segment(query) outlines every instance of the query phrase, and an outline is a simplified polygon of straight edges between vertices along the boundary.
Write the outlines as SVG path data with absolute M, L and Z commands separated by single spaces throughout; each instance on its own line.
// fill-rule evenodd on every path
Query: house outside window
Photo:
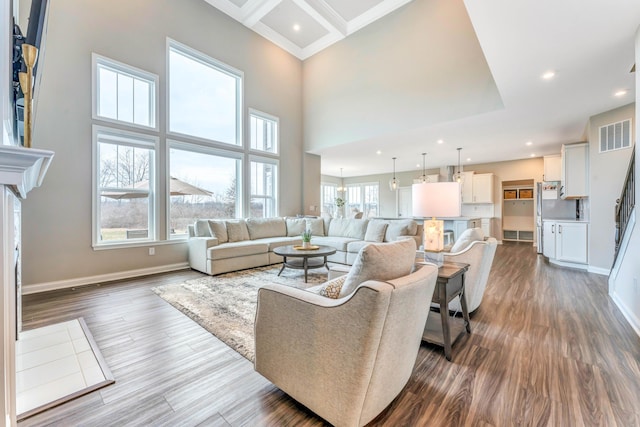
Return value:
M 182 135 L 219 144 L 228 144 L 238 146 L 242 145 L 242 72 L 197 51 L 169 39 L 168 54 L 169 67 L 168 90 L 168 132 L 173 135 Z
M 95 119 L 124 124 L 130 126 L 157 129 L 157 96 L 158 76 L 93 53 L 92 57 L 93 71 L 93 118 Z
M 186 238 L 189 225 L 193 224 L 196 219 L 205 218 L 232 218 L 241 217 L 241 182 L 243 157 L 241 153 L 230 152 L 171 140 L 168 144 L 168 160 L 169 168 L 168 172 L 169 210 L 169 238 Z
M 93 242 L 94 246 L 152 240 L 156 239 L 156 211 L 155 206 L 156 176 L 155 171 L 158 137 L 102 127 L 93 126 L 94 178 L 93 216 L 94 230 Z

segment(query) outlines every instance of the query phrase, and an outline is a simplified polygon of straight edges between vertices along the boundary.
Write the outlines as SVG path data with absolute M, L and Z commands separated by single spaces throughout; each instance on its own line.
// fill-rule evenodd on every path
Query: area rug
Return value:
M 254 361 L 254 321 L 256 310 L 258 289 L 267 284 L 279 284 L 304 289 L 327 281 L 327 272 L 325 268 L 308 270 L 308 283 L 304 283 L 304 271 L 285 268 L 280 277 L 278 274 L 282 264 L 275 265 L 189 280 L 183 283 L 159 286 L 152 289 L 155 293 L 203 327 L 250 361 Z

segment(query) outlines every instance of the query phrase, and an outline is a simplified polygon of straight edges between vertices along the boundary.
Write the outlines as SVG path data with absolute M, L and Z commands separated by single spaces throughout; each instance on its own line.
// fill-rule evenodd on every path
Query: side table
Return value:
M 422 339 L 427 342 L 443 346 L 446 359 L 450 361 L 451 359 L 452 335 L 454 341 L 465 331 L 471 334 L 471 330 L 466 301 L 464 297 L 464 276 L 470 265 L 465 263 L 445 262 L 438 270 L 438 276 L 432 302 L 438 304 L 440 309 L 440 326 L 436 316 L 428 316 Z M 459 297 L 462 309 L 462 313 L 463 317 L 462 321 L 449 315 L 448 303 L 456 297 Z

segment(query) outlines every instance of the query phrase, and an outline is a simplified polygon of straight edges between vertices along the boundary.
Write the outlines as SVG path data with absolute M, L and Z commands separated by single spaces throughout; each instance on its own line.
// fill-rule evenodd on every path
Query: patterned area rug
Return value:
M 282 265 L 269 266 L 189 280 L 183 283 L 160 286 L 152 289 L 155 293 L 203 327 L 250 361 L 254 361 L 254 320 L 256 311 L 258 290 L 262 285 L 275 283 L 302 289 L 324 283 L 327 279 L 327 271 L 324 267 L 308 271 L 308 283 L 304 283 L 304 271 L 285 268 L 280 277 L 276 276 Z

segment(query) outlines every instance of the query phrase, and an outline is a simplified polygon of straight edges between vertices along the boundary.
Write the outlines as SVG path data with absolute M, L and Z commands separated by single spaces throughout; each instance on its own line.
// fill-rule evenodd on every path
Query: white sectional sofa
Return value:
M 416 240 L 417 247 L 421 244 L 422 226 L 410 219 L 394 220 L 341 219 L 300 218 L 277 218 L 235 220 L 205 219 L 197 220 L 189 229 L 189 260 L 191 268 L 211 275 L 283 262 L 282 258 L 273 253 L 273 249 L 280 246 L 301 244 L 301 234 L 306 228 L 312 231 L 312 244 L 332 246 L 338 251 L 327 259 L 333 262 L 351 265 L 362 247 L 371 242 L 388 242 L 409 236 Z

